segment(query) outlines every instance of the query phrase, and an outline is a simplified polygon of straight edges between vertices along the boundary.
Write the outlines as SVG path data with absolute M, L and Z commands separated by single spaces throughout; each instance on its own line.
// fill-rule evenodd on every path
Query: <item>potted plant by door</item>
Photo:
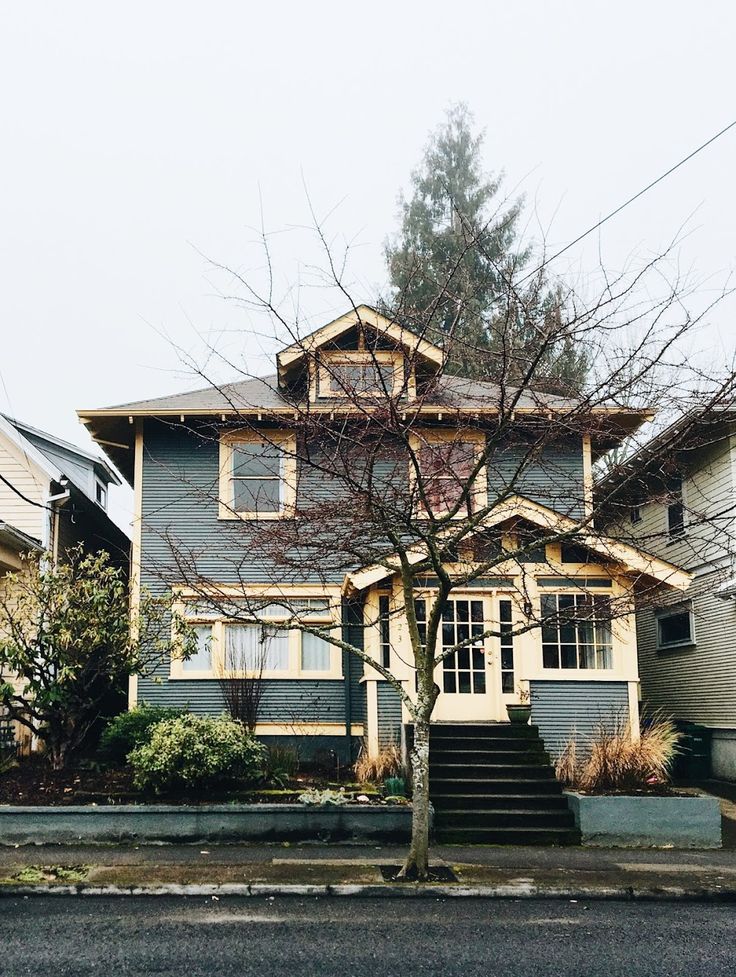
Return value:
M 509 719 L 512 724 L 528 724 L 531 716 L 530 690 L 526 688 L 518 687 L 517 692 L 519 703 L 508 703 L 506 707 Z

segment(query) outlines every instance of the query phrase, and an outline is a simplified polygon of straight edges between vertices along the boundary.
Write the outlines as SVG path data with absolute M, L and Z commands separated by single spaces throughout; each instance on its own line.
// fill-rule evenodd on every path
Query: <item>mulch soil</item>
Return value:
M 132 771 L 129 767 L 103 767 L 76 765 L 62 771 L 53 771 L 43 757 L 23 758 L 17 766 L 0 775 L 0 805 L 49 806 L 95 804 L 153 803 L 182 804 L 205 804 L 236 801 L 255 803 L 293 803 L 304 790 L 311 787 L 324 788 L 330 779 L 318 774 L 302 774 L 282 789 L 232 789 L 219 791 L 194 792 L 159 796 L 137 790 L 133 784 Z

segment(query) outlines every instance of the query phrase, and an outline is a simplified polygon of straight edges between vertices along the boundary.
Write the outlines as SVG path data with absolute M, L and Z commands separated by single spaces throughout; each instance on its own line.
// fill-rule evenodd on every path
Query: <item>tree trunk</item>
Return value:
M 430 725 L 428 720 L 420 720 L 414 724 L 414 741 L 410 756 L 411 760 L 413 780 L 412 801 L 413 810 L 412 819 L 412 835 L 410 849 L 403 867 L 399 876 L 424 881 L 428 879 L 429 859 L 429 831 L 430 827 L 429 792 L 429 739 Z

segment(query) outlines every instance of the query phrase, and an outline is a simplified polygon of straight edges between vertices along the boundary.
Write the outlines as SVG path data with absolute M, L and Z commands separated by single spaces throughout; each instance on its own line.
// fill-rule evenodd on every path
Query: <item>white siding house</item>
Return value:
M 712 730 L 713 776 L 736 781 L 736 586 L 732 586 L 736 572 L 736 428 L 731 416 L 701 417 L 667 429 L 598 485 L 599 494 L 607 494 L 619 483 L 628 482 L 612 508 L 614 533 L 691 572 L 694 580 L 685 595 L 663 594 L 637 611 L 637 630 L 642 701 L 645 708 L 665 710 L 677 719 L 705 725 Z

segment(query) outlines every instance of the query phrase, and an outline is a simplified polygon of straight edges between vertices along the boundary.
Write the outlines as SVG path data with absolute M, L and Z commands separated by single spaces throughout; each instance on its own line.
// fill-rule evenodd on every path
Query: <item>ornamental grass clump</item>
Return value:
M 368 749 L 368 744 L 364 742 L 354 768 L 355 777 L 359 783 L 379 783 L 396 774 L 402 769 L 403 763 L 400 749 L 398 745 L 394 743 L 383 746 L 376 755 L 370 756 Z
M 134 780 L 137 787 L 157 793 L 201 790 L 255 781 L 264 774 L 266 762 L 266 748 L 248 733 L 241 723 L 225 718 L 200 717 L 187 714 L 177 718 L 161 721 L 155 727 L 148 742 L 133 750 L 128 759 L 134 770 Z
M 609 724 L 599 724 L 586 750 L 582 751 L 574 734 L 568 741 L 555 765 L 557 778 L 567 786 L 591 793 L 601 793 L 613 791 L 653 789 L 669 783 L 672 765 L 677 754 L 680 735 L 672 719 L 657 713 L 645 725 L 637 739 L 632 736 L 628 719 L 619 717 Z

